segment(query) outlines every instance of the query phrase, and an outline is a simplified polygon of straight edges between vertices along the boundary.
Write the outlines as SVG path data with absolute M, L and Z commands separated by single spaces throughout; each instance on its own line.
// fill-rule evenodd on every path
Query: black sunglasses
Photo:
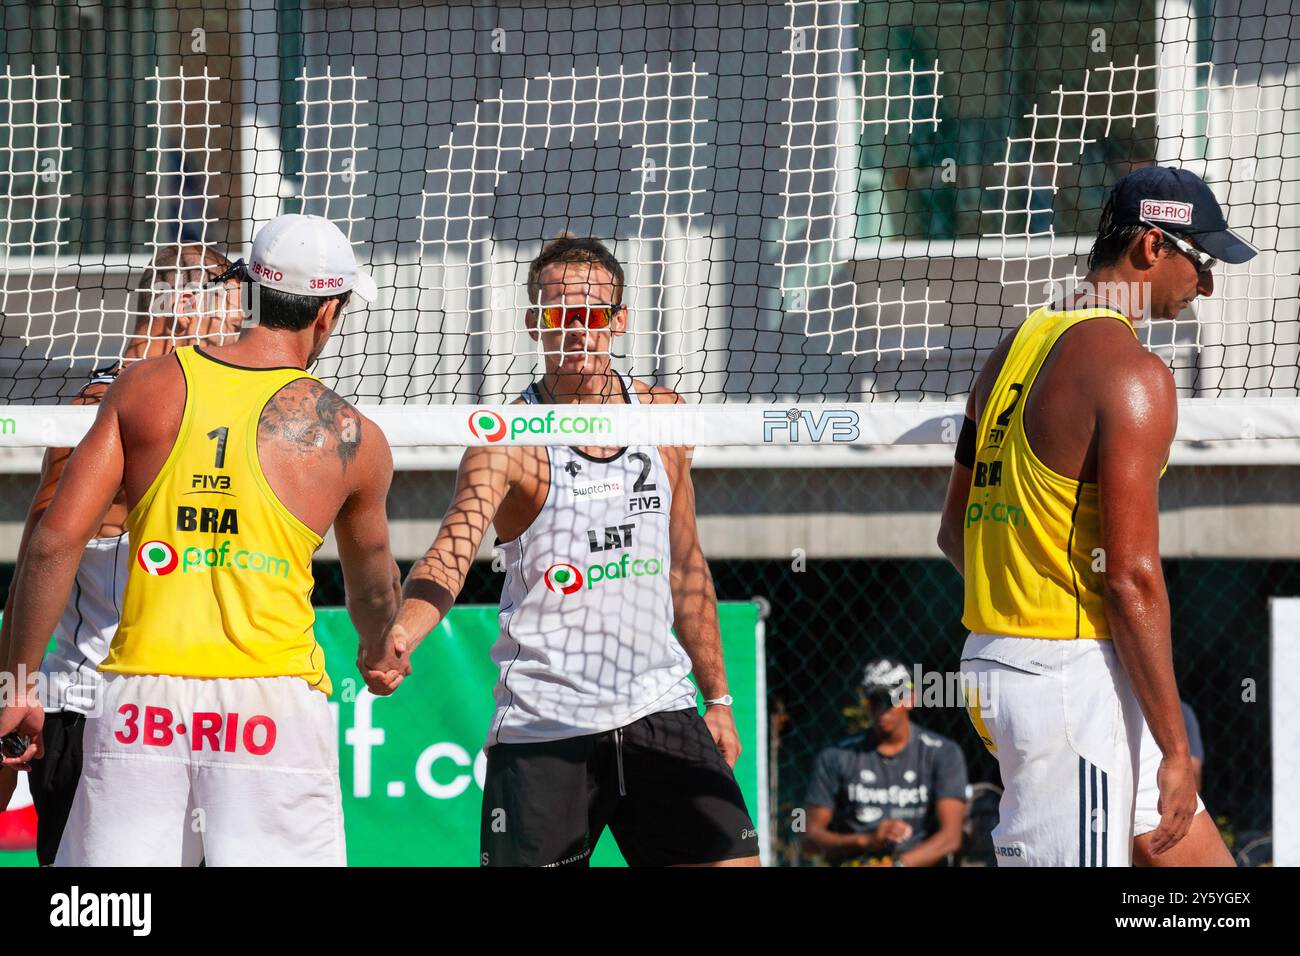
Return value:
M 207 288 L 223 283 L 233 278 L 237 278 L 242 282 L 246 282 L 249 278 L 246 263 L 244 259 L 240 258 L 230 265 L 230 267 L 220 274 L 204 283 L 204 287 Z
M 893 691 L 887 688 L 875 688 L 863 694 L 864 699 L 869 707 L 874 710 L 888 710 L 896 706 Z

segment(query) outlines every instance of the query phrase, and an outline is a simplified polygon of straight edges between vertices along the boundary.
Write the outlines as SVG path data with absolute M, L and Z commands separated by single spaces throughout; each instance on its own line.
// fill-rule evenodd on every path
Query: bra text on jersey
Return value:
M 179 506 L 177 510 L 176 531 L 198 531 L 202 533 L 238 534 L 238 519 L 237 510 L 232 508 L 222 509 L 204 507 L 198 508 L 187 506 Z

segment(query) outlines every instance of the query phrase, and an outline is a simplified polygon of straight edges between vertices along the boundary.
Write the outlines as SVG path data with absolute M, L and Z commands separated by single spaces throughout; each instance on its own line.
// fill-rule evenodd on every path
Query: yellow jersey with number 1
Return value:
M 975 463 L 964 522 L 965 593 L 963 623 L 970 631 L 1024 637 L 1069 639 L 1110 638 L 1103 600 L 1103 558 L 1097 485 L 1060 475 L 1044 465 L 1031 448 L 1024 430 L 1024 408 L 1038 371 L 1061 335 L 1081 322 L 1102 318 L 1122 321 L 1133 332 L 1133 327 L 1125 315 L 1103 307 L 1056 312 L 1043 307 L 1032 314 L 1018 330 L 978 421 Z
M 101 671 L 211 678 L 299 676 L 328 695 L 331 691 L 323 653 L 314 636 L 312 557 L 323 541 L 276 498 L 260 466 L 257 448 L 259 420 L 266 403 L 286 384 L 310 376 L 296 368 L 250 369 L 228 365 L 190 346 L 175 351 L 186 382 L 185 409 L 173 448 L 154 481 L 128 516 L 127 528 L 134 553 L 125 588 L 120 625 Z

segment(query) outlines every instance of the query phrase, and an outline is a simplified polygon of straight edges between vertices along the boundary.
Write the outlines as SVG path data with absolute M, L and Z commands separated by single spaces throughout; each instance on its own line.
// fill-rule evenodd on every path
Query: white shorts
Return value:
M 205 859 L 207 866 L 344 866 L 346 859 L 335 722 L 325 696 L 298 677 L 203 679 L 153 675 L 107 675 L 102 715 L 86 719 L 82 774 L 55 863 L 60 866 L 193 866 Z
M 1161 758 L 1127 677 L 1109 641 L 1037 639 L 970 634 L 962 654 L 962 673 L 968 689 L 968 708 L 974 726 L 999 763 L 1004 788 L 998 825 L 992 833 L 999 866 L 1130 866 L 1133 838 L 1158 825 L 1156 773 Z

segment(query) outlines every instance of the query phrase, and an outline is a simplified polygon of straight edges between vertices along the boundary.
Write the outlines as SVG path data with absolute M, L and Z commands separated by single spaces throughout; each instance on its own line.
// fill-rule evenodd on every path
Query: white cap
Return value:
M 337 226 L 326 218 L 312 215 L 286 214 L 277 217 L 262 227 L 254 238 L 247 272 L 251 279 L 267 287 L 294 294 L 317 296 L 333 296 L 351 290 L 369 303 L 377 297 L 377 287 L 372 277 L 358 268 L 351 244 Z

